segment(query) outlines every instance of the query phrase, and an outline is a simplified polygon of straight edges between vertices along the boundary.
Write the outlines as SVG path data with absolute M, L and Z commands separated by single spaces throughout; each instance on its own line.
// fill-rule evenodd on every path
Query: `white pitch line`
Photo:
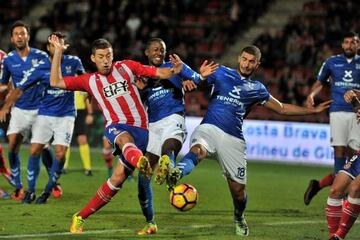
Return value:
M 78 234 L 73 234 L 69 232 L 55 232 L 53 233 L 31 234 L 25 234 L 0 236 L 0 239 L 4 239 L 25 238 L 47 237 L 58 236 L 63 236 L 72 235 L 76 236 Z M 310 220 L 304 221 L 306 220 L 302 221 L 298 221 L 278 222 L 268 222 L 260 223 L 260 225 L 275 226 L 297 225 L 310 224 L 326 224 L 326 220 Z M 128 229 L 111 229 L 109 230 L 91 230 L 81 233 L 81 235 L 94 235 L 106 233 L 127 232 L 131 233 L 135 231 Z M 184 226 L 180 227 L 176 227 L 176 229 L 187 229 L 191 228 L 195 229 L 204 228 L 212 228 L 219 227 L 219 226 L 218 224 L 196 224 L 194 225 Z M 221 226 L 228 227 L 234 226 L 231 224 L 222 224 Z M 161 228 L 164 230 L 169 229 L 173 229 L 170 227 L 166 227 L 168 228 Z M 359 222 L 360 221 L 355 222 L 358 224 Z

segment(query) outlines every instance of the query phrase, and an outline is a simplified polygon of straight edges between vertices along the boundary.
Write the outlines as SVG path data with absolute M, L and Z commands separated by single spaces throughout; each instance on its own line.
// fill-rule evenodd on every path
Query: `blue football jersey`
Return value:
M 14 88 L 18 87 L 18 83 L 27 75 L 29 70 L 34 67 L 38 66 L 39 62 L 43 60 L 48 58 L 48 55 L 43 51 L 31 47 L 29 55 L 25 58 L 27 59 L 22 59 L 15 50 L 10 52 L 4 60 L 3 62 L 1 74 L 1 84 L 8 84 L 10 77 L 11 77 Z M 21 109 L 30 110 L 38 109 L 42 92 L 43 89 L 37 84 L 33 84 L 35 85 L 30 86 L 17 101 L 15 104 L 15 106 Z
M 182 80 L 192 80 L 197 84 L 201 81 L 200 76 L 197 72 L 193 71 L 190 67 L 183 63 L 182 71 L 178 74 L 168 79 L 164 80 L 150 80 L 147 87 L 141 92 L 142 98 L 147 108 L 148 117 L 150 123 L 155 122 L 164 118 L 172 114 L 185 111 L 184 102 L 184 93 L 182 87 Z M 172 67 L 172 64 L 169 62 L 165 62 L 159 68 L 165 68 Z
M 26 93 L 26 89 L 35 84 L 40 83 L 43 87 L 43 94 L 42 96 L 38 114 L 41 115 L 61 117 L 66 116 L 75 116 L 76 113 L 74 103 L 74 92 L 58 88 L 50 87 L 50 77 L 51 63 L 48 58 L 41 61 L 37 67 L 30 70 L 28 75 L 21 82 L 18 87 Z M 61 71 L 63 76 L 73 76 L 77 74 L 81 74 L 86 73 L 80 59 L 77 57 L 69 55 L 64 55 L 61 62 Z
M 323 84 L 329 81 L 331 82 L 331 98 L 333 102 L 330 107 L 330 112 L 343 111 L 350 112 L 354 112 L 351 104 L 345 102 L 344 95 L 347 90 L 356 89 L 360 90 L 360 56 L 358 55 L 355 56 L 349 64 L 345 56 L 342 54 L 340 55 L 332 56 L 325 61 L 319 71 L 317 79 Z
M 265 86 L 261 82 L 242 77 L 236 69 L 232 69 L 221 65 L 215 72 L 207 78 L 208 84 L 213 84 L 213 91 L 207 111 L 201 124 L 211 124 L 221 129 L 225 132 L 237 138 L 244 139 L 242 128 L 244 118 L 252 106 L 256 104 L 263 104 L 269 100 L 270 95 Z

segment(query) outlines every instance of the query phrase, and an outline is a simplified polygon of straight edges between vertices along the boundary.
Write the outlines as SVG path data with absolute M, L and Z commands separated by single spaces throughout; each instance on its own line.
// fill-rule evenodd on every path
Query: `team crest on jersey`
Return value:
M 233 90 L 230 92 L 229 93 L 230 96 L 237 99 L 240 99 L 241 95 L 240 97 L 241 87 L 239 86 L 233 86 Z
M 344 166 L 343 168 L 346 170 L 350 169 L 353 163 L 358 159 L 358 155 L 354 155 Z
M 38 65 L 38 59 L 32 59 L 31 62 L 32 62 L 32 66 L 34 66 L 34 67 Z
M 65 67 L 66 74 L 71 74 L 72 70 L 72 67 L 68 65 L 66 66 Z
M 249 89 L 253 90 L 255 88 L 255 84 L 251 82 L 249 82 L 246 84 Z
M 343 81 L 348 82 L 352 82 L 353 80 L 352 74 L 352 70 L 345 70 L 344 73 Z
M 128 85 L 127 81 L 119 81 L 121 82 L 116 82 L 106 86 L 103 89 L 104 96 L 107 98 L 115 98 L 129 93 Z
M 114 135 L 119 135 L 120 134 L 120 130 L 119 132 L 115 127 L 111 128 L 108 129 L 109 133 L 110 133 Z

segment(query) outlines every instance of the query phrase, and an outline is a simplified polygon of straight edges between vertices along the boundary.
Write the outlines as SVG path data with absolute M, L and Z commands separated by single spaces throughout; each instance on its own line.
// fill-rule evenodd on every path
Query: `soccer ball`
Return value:
M 187 211 L 193 208 L 196 204 L 199 198 L 197 190 L 192 185 L 188 184 L 178 184 L 170 193 L 170 203 L 178 210 L 183 211 Z

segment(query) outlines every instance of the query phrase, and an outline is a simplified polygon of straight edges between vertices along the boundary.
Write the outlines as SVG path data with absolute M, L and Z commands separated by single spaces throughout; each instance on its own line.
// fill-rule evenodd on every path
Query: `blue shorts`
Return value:
M 354 155 L 344 166 L 342 170 L 339 172 L 343 172 L 348 175 L 353 179 L 360 175 L 360 155 Z
M 125 124 L 112 124 L 107 127 L 106 127 L 104 135 L 113 148 L 113 155 L 116 156 L 120 156 L 120 157 L 122 161 L 126 166 L 131 168 L 133 170 L 135 169 L 123 158 L 121 150 L 115 143 L 116 139 L 120 134 L 124 132 L 128 132 L 133 138 L 135 142 L 135 145 L 144 153 L 145 153 L 148 142 L 149 133 L 147 129 L 132 126 Z

